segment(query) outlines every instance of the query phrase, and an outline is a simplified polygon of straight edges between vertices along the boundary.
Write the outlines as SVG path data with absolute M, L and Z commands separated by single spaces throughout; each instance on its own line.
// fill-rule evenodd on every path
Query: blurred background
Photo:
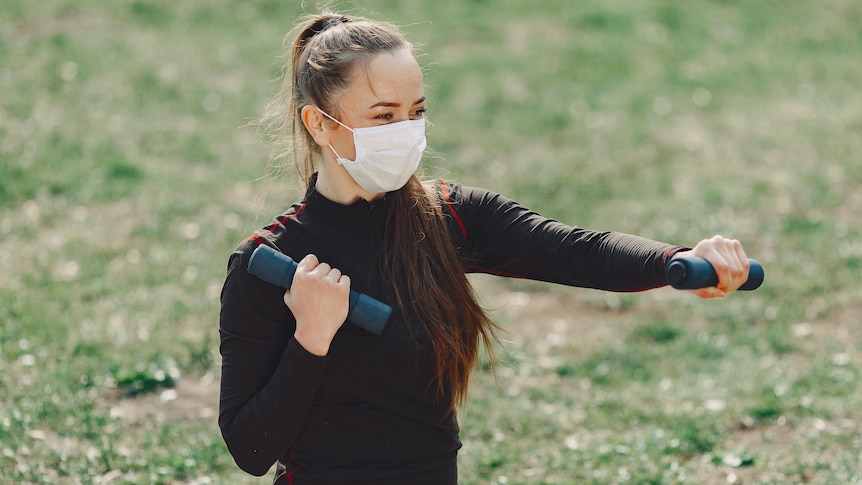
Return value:
M 335 10 L 398 23 L 415 45 L 426 74 L 430 146 L 442 155 L 425 161 L 425 174 L 499 191 L 544 214 L 573 225 L 633 233 L 686 246 L 717 233 L 741 239 L 749 255 L 766 265 L 766 284 L 755 292 L 707 302 L 669 289 L 622 295 L 482 277 L 473 281 L 506 333 L 495 377 L 486 359 L 477 370 L 468 406 L 462 411 L 462 484 L 685 483 L 860 483 L 862 264 L 862 4 L 853 1 L 623 0 L 372 1 L 328 2 Z M 0 480 L 5 483 L 270 484 L 272 475 L 256 479 L 237 470 L 218 433 L 218 299 L 229 253 L 241 241 L 300 195 L 291 169 L 276 174 L 266 168 L 268 150 L 252 125 L 276 90 L 284 61 L 281 41 L 299 17 L 320 7 L 312 1 L 7 0 L 0 4 Z

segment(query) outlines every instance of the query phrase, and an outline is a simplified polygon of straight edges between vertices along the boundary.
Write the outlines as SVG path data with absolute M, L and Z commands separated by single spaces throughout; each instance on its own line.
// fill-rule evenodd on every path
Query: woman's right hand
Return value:
M 326 263 L 320 263 L 315 255 L 309 254 L 299 262 L 290 289 L 285 292 L 284 301 L 295 317 L 296 323 L 295 339 L 310 353 L 320 356 L 327 355 L 332 339 L 347 318 L 349 302 L 350 278 Z

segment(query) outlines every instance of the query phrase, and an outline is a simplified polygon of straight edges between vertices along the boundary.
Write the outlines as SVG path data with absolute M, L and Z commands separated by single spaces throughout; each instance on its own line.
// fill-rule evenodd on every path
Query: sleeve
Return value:
M 265 474 L 276 460 L 285 454 L 299 435 L 327 364 L 327 358 L 316 356 L 306 351 L 293 337 L 296 323 L 283 301 L 284 290 L 252 276 L 247 270 L 248 260 L 255 243 L 248 242 L 230 256 L 226 279 L 221 296 L 220 331 L 220 350 L 222 357 L 222 371 L 218 422 L 225 442 L 237 465 L 246 472 L 259 476 Z
M 684 248 L 618 232 L 589 230 L 564 224 L 543 216 L 509 199 L 491 191 L 442 183 L 442 195 L 451 215 L 451 227 L 461 253 L 465 258 L 467 271 L 487 273 L 603 290 L 624 292 L 641 291 L 666 285 L 665 266 L 671 256 Z

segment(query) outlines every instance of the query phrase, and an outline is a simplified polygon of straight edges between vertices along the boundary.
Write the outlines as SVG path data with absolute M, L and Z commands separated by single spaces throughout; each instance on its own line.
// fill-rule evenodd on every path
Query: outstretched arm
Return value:
M 450 214 L 452 232 L 468 271 L 481 272 L 612 291 L 641 291 L 666 285 L 665 267 L 669 259 L 684 248 L 632 235 L 609 231 L 596 231 L 568 225 L 542 216 L 510 199 L 489 191 L 457 185 L 443 186 L 443 196 Z

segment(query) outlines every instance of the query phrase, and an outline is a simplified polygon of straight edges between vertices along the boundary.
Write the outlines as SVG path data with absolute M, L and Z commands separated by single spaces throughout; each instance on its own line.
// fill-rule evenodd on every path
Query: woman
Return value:
M 425 96 L 421 72 L 409 44 L 394 26 L 327 13 L 308 19 L 295 30 L 291 63 L 270 115 L 281 134 L 278 157 L 293 158 L 308 188 L 304 198 L 240 245 L 231 256 L 223 292 L 220 325 L 223 360 L 219 424 L 231 454 L 242 469 L 261 476 L 276 462 L 276 483 L 407 484 L 457 484 L 456 452 L 460 447 L 455 409 L 463 402 L 480 342 L 487 347 L 494 338 L 494 326 L 477 302 L 465 274 L 483 272 L 614 291 L 638 291 L 666 285 L 664 269 L 669 258 L 684 255 L 704 256 L 718 270 L 718 286 L 696 291 L 703 298 L 724 297 L 747 279 L 748 263 L 739 242 L 717 236 L 700 242 L 691 250 L 620 233 L 591 231 L 551 221 L 495 193 L 441 181 L 422 184 L 414 174 L 425 146 Z M 247 273 L 251 251 L 263 243 L 300 261 L 290 291 L 284 291 Z M 375 336 L 346 321 L 349 289 L 365 293 L 396 308 L 383 335 Z

